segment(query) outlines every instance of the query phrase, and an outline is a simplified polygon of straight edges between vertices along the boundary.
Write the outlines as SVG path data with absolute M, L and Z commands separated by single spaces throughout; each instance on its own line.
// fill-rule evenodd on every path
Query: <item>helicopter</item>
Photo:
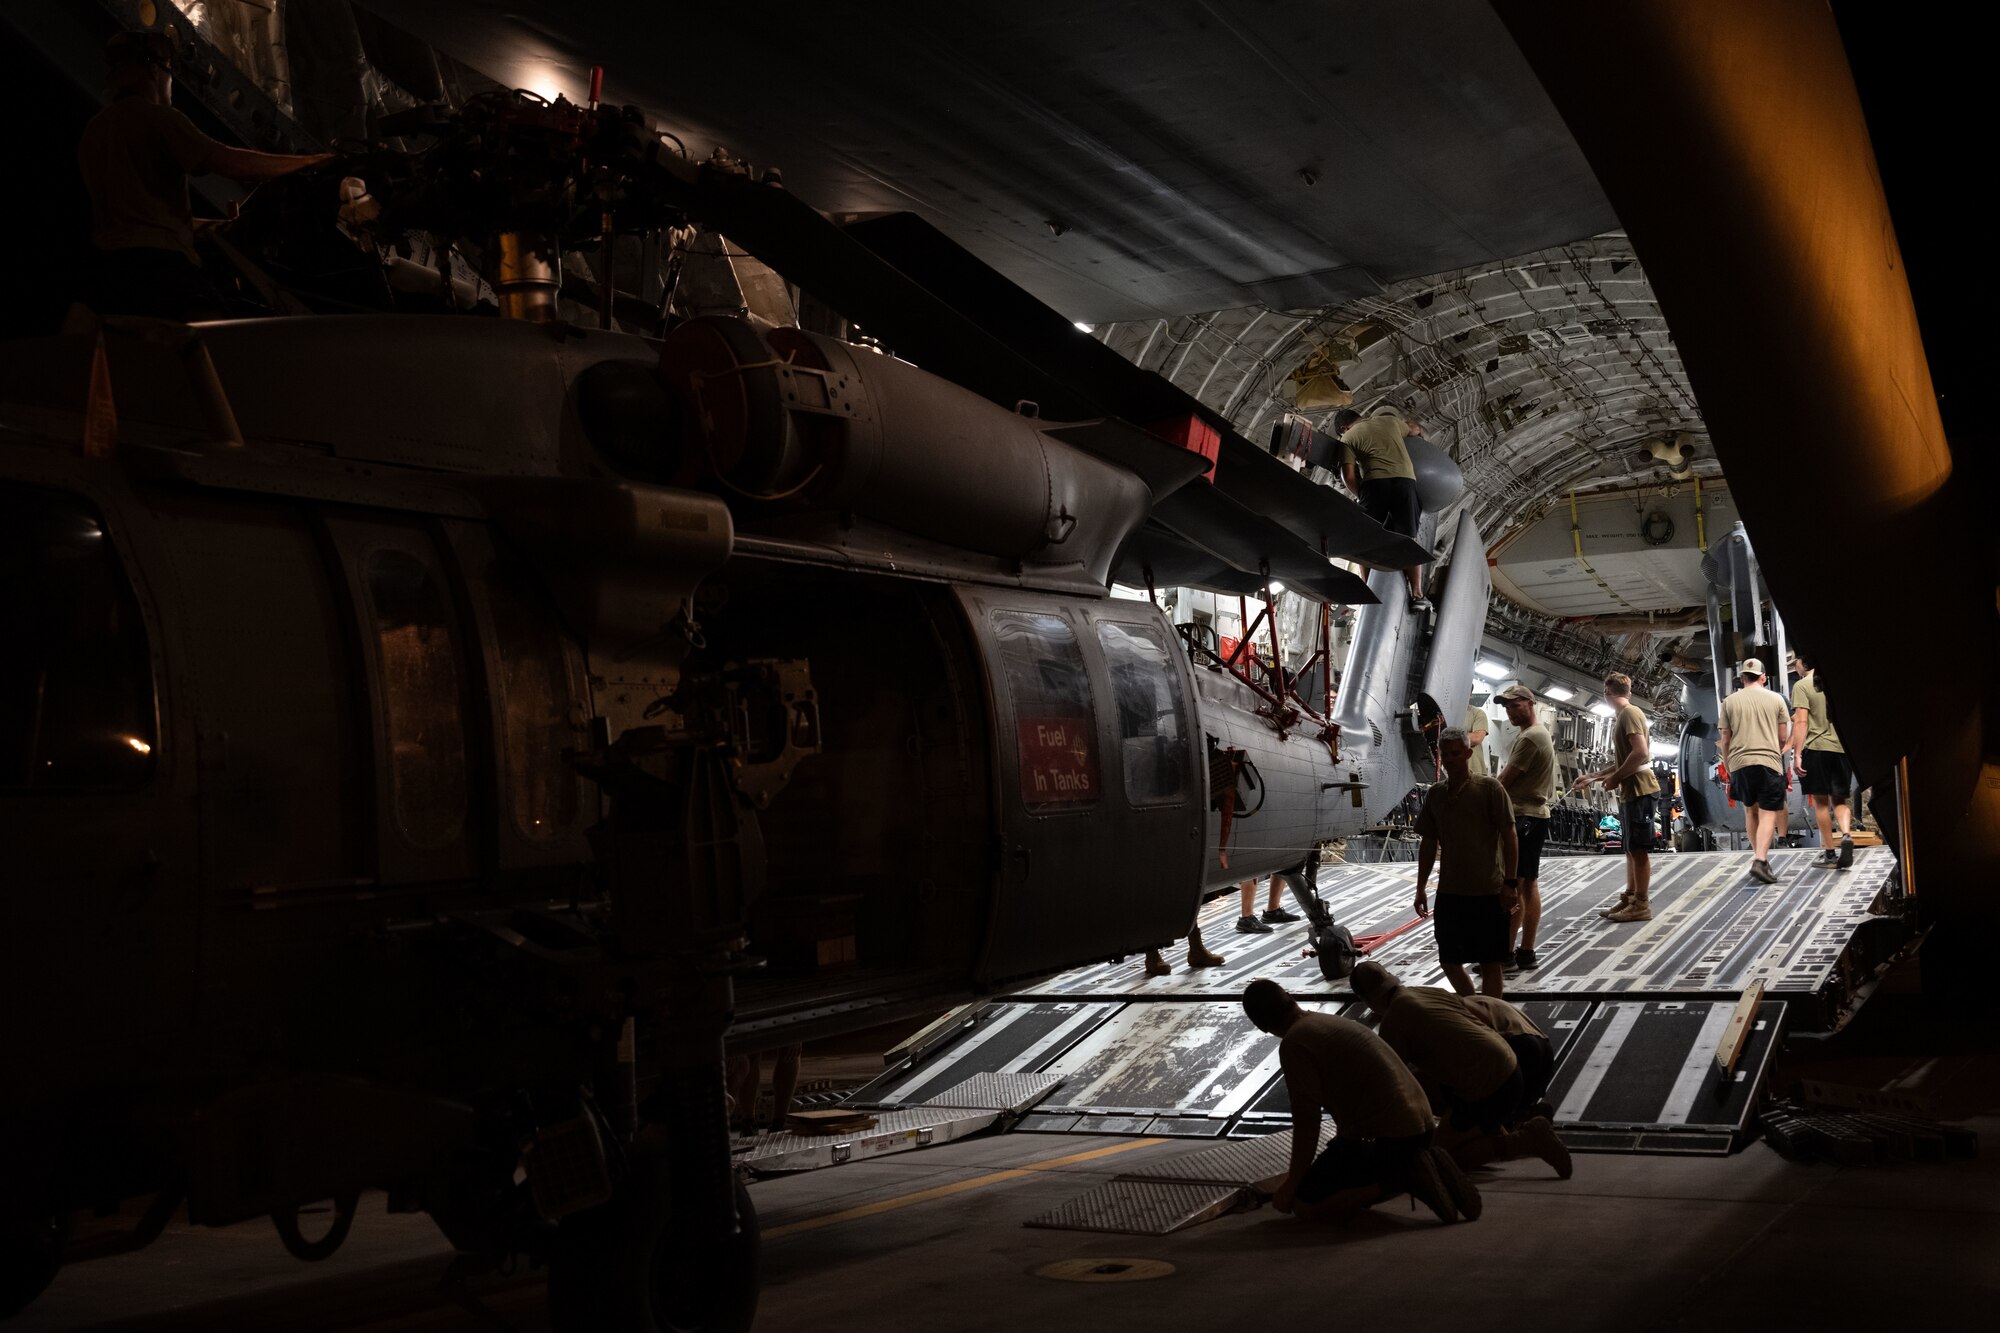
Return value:
M 284 1247 L 308 1262 L 338 1249 L 365 1188 L 434 1219 L 461 1255 L 454 1272 L 543 1263 L 559 1328 L 748 1328 L 756 1309 L 756 1217 L 729 1161 L 724 1056 L 911 1019 L 1080 962 L 1132 954 L 1185 933 L 1205 891 L 1310 864 L 1320 844 L 1370 825 L 1436 774 L 1436 735 L 1464 709 L 1489 590 L 1479 529 L 1462 513 L 1435 616 L 1404 608 L 1399 569 L 1426 561 L 1463 482 L 1448 455 L 1414 443 L 1425 516 L 1415 541 L 1384 530 L 1341 494 L 1306 481 L 1172 385 L 1127 363 L 913 217 L 839 225 L 727 155 L 690 163 L 622 109 L 512 96 L 394 126 L 433 147 L 373 163 L 375 212 L 340 215 L 347 245 L 414 231 L 448 238 L 428 312 L 313 313 L 313 245 L 286 249 L 308 217 L 330 227 L 352 163 L 250 201 L 238 236 L 246 285 L 294 313 L 192 326 L 120 319 L 9 346 L 0 378 L 0 488 L 10 642 L 4 793 L 16 872 L 5 1022 L 25 1076 L 9 1083 L 0 1312 L 22 1309 L 61 1265 L 149 1243 L 182 1205 L 199 1226 L 270 1217 Z M 823 331 L 735 312 L 670 319 L 659 338 L 614 330 L 608 280 L 598 327 L 558 318 L 564 256 L 627 232 L 700 226 L 845 319 Z M 1276 580 L 1319 605 L 1316 694 L 1247 628 L 1231 653 L 1109 587 L 1202 587 L 1273 604 Z M 1360 606 L 1336 695 L 1329 606 Z M 461 256 L 473 255 L 495 317 L 458 307 Z M 334 1199 L 332 1229 L 307 1238 L 301 1207 Z M 858 325 L 896 353 L 839 336 Z

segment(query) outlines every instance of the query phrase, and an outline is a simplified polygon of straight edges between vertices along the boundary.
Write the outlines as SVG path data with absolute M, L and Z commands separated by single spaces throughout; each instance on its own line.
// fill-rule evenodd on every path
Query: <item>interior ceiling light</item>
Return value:
M 1094 333 L 1095 326 L 1093 324 L 1081 322 L 1074 322 L 1074 327 L 1079 331 L 1088 334 Z
M 1575 697 L 1574 691 L 1563 685 L 1551 683 L 1545 687 L 1543 692 L 1546 697 L 1557 702 L 1565 702 L 1571 700 Z
M 1507 665 L 1496 662 L 1490 659 L 1479 659 L 1473 669 L 1476 674 L 1487 679 L 1496 681 L 1507 677 L 1512 669 Z
M 1592 704 L 1590 710 L 1593 714 L 1607 718 L 1613 716 L 1615 710 L 1606 702 L 1601 700 Z

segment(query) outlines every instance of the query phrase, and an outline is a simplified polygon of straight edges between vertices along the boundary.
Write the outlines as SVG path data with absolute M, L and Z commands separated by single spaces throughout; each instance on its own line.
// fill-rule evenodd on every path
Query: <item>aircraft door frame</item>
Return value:
M 1163 616 L 1148 605 L 957 585 L 954 591 L 976 647 L 984 678 L 993 777 L 994 893 L 976 976 L 983 985 L 1047 972 L 1160 944 L 1184 934 L 1199 903 L 1206 786 L 1200 771 L 1199 723 L 1185 661 Z M 1179 727 L 1178 743 L 1142 745 L 1145 777 L 1129 782 L 1118 692 L 1100 635 L 1105 625 L 1155 636 L 1167 668 L 1161 682 Z M 1158 774 L 1178 768 L 1180 795 L 1161 799 Z M 1137 780 L 1151 788 L 1132 799 Z
M 196 759 L 185 651 L 171 607 L 172 579 L 161 577 L 166 561 L 152 518 L 115 465 L 62 453 L 13 451 L 0 469 L 0 481 L 64 493 L 91 507 L 99 517 L 118 571 L 137 606 L 146 644 L 152 728 L 149 775 L 134 786 L 70 789 L 0 791 L 0 806 L 24 819 L 9 847 L 15 861 L 6 918 L 18 947 L 36 949 L 38 962 L 16 959 L 7 973 L 32 993 L 16 997 L 21 1011 L 42 1014 L 30 1028 L 48 1057 L 22 1056 L 56 1083 L 60 1067 L 101 1074 L 94 1048 L 115 1043 L 128 1073 L 133 1039 L 191 1031 L 197 1004 L 201 874 Z M 179 1058 L 178 1046 L 168 1040 L 140 1044 L 162 1068 Z M 47 1004 L 51 985 L 63 991 L 62 1004 Z M 78 913 L 68 927 L 59 918 Z

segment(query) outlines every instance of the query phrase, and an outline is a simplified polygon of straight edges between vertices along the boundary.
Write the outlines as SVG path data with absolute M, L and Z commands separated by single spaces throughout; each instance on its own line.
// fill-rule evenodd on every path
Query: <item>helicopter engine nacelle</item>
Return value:
M 761 331 L 741 318 L 701 318 L 678 327 L 666 340 L 659 370 L 680 417 L 677 484 L 717 488 L 733 502 L 772 512 L 794 509 L 844 512 L 953 547 L 1039 566 L 1080 566 L 1098 583 L 1108 579 L 1112 556 L 1145 514 L 1152 499 L 1141 479 L 1049 435 L 1032 412 L 1005 410 L 976 394 L 900 360 L 792 327 Z

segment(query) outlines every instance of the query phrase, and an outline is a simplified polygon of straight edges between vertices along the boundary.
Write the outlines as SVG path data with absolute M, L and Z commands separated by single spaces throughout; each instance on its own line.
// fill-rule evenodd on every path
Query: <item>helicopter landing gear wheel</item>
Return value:
M 60 1213 L 51 1214 L 28 1221 L 12 1222 L 0 1227 L 0 1319 L 5 1319 L 27 1308 L 47 1287 L 60 1267 L 68 1229 L 66 1216 Z
M 271 1217 L 284 1248 L 295 1258 L 307 1262 L 317 1262 L 330 1257 L 341 1247 L 349 1232 L 358 1203 L 358 1194 L 348 1193 L 333 1199 L 333 1220 L 327 1232 L 317 1240 L 309 1241 L 304 1238 L 299 1223 L 299 1209 L 293 1208 L 272 1212 Z
M 666 1152 L 651 1144 L 634 1146 L 624 1195 L 608 1205 L 563 1221 L 550 1269 L 548 1295 L 552 1325 L 560 1333 L 747 1333 L 755 1317 L 759 1283 L 759 1235 L 754 1210 L 742 1182 L 735 1182 L 736 1229 L 707 1248 L 673 1227 Z

